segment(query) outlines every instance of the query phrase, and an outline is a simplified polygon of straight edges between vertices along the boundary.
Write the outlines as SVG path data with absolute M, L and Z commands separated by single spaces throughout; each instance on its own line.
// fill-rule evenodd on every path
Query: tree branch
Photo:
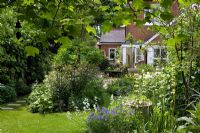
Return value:
M 60 0 L 57 6 L 57 9 L 52 21 L 52 28 L 54 26 L 55 20 L 59 10 L 60 6 L 60 5 L 62 2 L 62 0 Z
M 128 2 L 129 8 L 133 11 L 133 15 L 137 18 L 137 16 L 135 12 L 136 12 L 131 6 L 130 2 Z

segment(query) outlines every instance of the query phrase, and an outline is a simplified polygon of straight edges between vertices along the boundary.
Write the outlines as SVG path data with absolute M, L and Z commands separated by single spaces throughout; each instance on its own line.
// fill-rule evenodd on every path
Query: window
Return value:
M 109 51 L 109 60 L 114 60 L 116 57 L 116 49 L 114 48 L 110 48 Z
M 162 47 L 156 47 L 158 48 L 154 48 L 154 64 L 156 64 L 160 62 L 161 63 L 168 61 L 167 60 L 167 52 L 166 48 Z
M 135 55 L 135 63 L 137 63 L 144 60 L 144 56 L 142 50 L 140 48 L 136 48 Z

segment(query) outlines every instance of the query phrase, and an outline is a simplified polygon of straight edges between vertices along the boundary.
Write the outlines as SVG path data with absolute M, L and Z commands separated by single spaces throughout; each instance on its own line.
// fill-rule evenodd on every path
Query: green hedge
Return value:
M 16 93 L 14 88 L 7 86 L 4 85 L 0 83 L 0 103 L 4 103 L 14 101 L 16 98 Z

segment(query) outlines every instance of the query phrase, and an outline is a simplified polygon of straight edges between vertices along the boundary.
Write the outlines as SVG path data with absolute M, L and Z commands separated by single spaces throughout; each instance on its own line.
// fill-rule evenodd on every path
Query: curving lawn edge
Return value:
M 88 115 L 89 114 L 84 112 L 76 113 L 70 113 L 70 115 L 67 113 L 57 113 L 47 114 L 43 115 L 35 113 L 36 114 L 31 113 L 26 110 L 26 107 L 21 107 L 16 110 L 4 111 L 0 110 L 0 133 L 42 133 L 79 133 L 86 132 L 86 121 L 85 121 Z

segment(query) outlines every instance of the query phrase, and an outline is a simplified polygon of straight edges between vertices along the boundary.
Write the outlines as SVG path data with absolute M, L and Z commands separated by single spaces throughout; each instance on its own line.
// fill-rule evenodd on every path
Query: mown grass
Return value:
M 87 118 L 88 114 L 83 112 L 79 113 L 80 114 L 74 113 L 70 113 L 71 119 L 67 113 L 58 113 L 46 114 L 44 115 L 36 113 L 34 114 L 27 111 L 26 107 L 21 107 L 16 110 L 6 111 L 4 111 L 0 110 L 0 133 L 79 133 L 86 132 L 86 123 L 85 119 Z

